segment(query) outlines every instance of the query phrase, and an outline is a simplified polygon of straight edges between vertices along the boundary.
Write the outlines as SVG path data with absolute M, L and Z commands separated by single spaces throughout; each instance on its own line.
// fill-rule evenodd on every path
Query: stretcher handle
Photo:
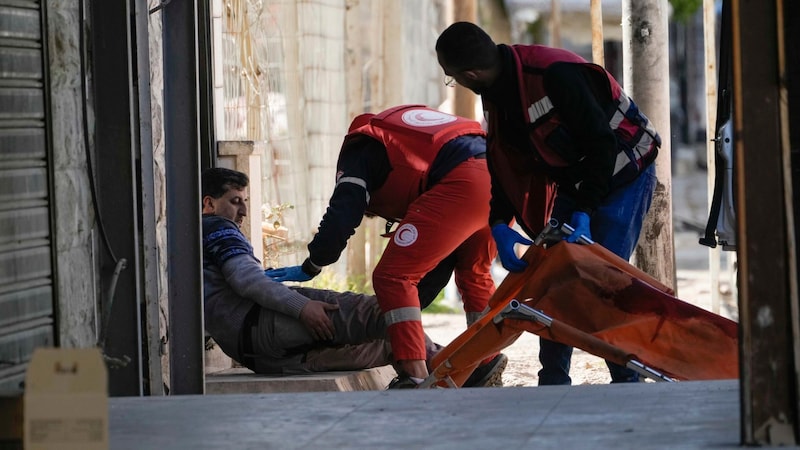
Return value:
M 547 224 L 539 234 L 534 238 L 533 243 L 536 246 L 540 246 L 545 243 L 559 242 L 563 236 L 569 236 L 573 234 L 575 230 L 573 227 L 566 223 L 560 224 L 558 220 L 550 217 Z M 594 244 L 594 241 L 582 234 L 578 239 L 578 243 L 587 245 Z

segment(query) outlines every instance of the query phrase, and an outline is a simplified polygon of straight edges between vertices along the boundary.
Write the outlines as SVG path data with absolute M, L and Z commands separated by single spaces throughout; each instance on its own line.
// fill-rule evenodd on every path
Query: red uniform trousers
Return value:
M 393 235 L 373 273 L 373 286 L 386 321 L 394 358 L 398 360 L 426 360 L 426 352 L 417 287 L 420 279 L 451 253 L 456 255 L 455 280 L 461 294 L 466 312 L 483 312 L 495 288 L 491 273 L 491 265 L 497 253 L 488 222 L 490 191 L 490 179 L 485 160 L 472 158 L 454 168 L 440 181 L 413 202 Z

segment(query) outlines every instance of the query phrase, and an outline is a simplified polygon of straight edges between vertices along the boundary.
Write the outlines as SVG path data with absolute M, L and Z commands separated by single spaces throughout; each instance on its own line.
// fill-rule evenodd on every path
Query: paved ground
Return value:
M 642 383 L 623 385 L 591 385 L 567 387 L 453 389 L 308 393 L 110 398 L 110 448 L 117 450 L 172 449 L 393 449 L 561 449 L 730 449 L 739 447 L 739 391 L 737 381 Z

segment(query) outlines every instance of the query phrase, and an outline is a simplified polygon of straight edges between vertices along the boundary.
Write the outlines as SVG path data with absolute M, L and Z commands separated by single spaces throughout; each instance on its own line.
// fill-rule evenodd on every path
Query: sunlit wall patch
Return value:
M 394 240 L 395 244 L 401 247 L 406 247 L 411 245 L 417 240 L 418 236 L 418 231 L 416 227 L 412 224 L 407 223 L 402 225 L 398 228 L 394 234 Z

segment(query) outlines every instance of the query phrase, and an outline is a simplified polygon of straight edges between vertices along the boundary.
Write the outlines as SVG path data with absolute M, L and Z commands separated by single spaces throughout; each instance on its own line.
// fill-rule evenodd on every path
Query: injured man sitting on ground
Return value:
M 221 167 L 204 170 L 202 177 L 204 312 L 205 329 L 228 356 L 257 373 L 270 374 L 290 374 L 339 370 L 358 370 L 394 364 L 382 312 L 374 296 L 352 293 L 286 286 L 266 276 L 260 261 L 254 255 L 252 247 L 239 228 L 247 212 L 247 175 Z M 463 386 L 468 387 L 484 386 L 491 383 L 501 368 L 489 363 L 477 368 Z M 427 361 L 441 348 L 426 337 Z

